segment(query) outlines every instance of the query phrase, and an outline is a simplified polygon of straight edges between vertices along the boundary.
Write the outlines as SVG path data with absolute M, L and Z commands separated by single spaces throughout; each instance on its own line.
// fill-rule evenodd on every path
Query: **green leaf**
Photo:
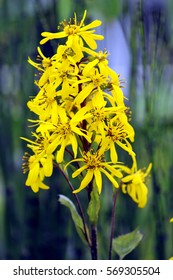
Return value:
M 91 222 L 95 224 L 97 223 L 100 207 L 100 197 L 98 191 L 98 189 L 96 185 L 95 186 L 94 184 L 93 189 L 91 193 L 91 197 L 87 211 L 87 213 Z
M 59 199 L 58 200 L 60 203 L 68 208 L 69 208 L 72 218 L 72 219 L 74 223 L 78 234 L 82 240 L 85 244 L 88 244 L 86 238 L 84 228 L 83 222 L 81 217 L 77 211 L 75 206 L 71 200 L 67 197 L 63 195 L 59 195 Z M 86 229 L 88 237 L 89 237 L 89 231 L 86 224 Z
M 131 232 L 120 236 L 114 239 L 113 240 L 113 250 L 119 255 L 120 259 L 122 259 L 128 254 L 135 249 L 142 239 L 143 238 L 143 234 L 137 229 L 135 229 L 135 230 Z

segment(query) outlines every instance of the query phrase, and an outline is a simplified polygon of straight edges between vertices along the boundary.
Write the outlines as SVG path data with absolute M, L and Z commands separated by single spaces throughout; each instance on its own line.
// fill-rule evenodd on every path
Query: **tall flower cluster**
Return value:
M 76 163 L 74 165 L 75 170 L 72 176 L 81 178 L 79 188 L 74 191 L 76 193 L 87 187 L 94 182 L 96 185 L 100 194 L 102 190 L 102 175 L 106 176 L 109 181 L 117 188 L 121 185 L 123 192 L 129 194 L 139 207 L 144 207 L 147 200 L 147 188 L 145 184 L 145 178 L 148 174 L 151 168 L 151 163 L 146 172 L 141 170 L 137 170 L 136 156 L 131 144 L 134 140 L 135 131 L 129 121 L 129 109 L 124 103 L 125 98 L 122 89 L 122 83 L 118 74 L 109 67 L 108 58 L 108 53 L 105 51 L 96 51 L 97 47 L 97 40 L 102 40 L 104 36 L 96 34 L 94 28 L 101 26 L 101 20 L 96 20 L 85 26 L 86 11 L 85 10 L 82 20 L 78 21 L 76 15 L 68 22 L 64 21 L 60 24 L 58 33 L 42 32 L 43 38 L 40 43 L 41 45 L 52 39 L 66 38 L 64 45 L 58 45 L 56 52 L 52 57 L 46 57 L 42 52 L 41 48 L 38 46 L 38 61 L 34 62 L 29 57 L 28 62 L 37 69 L 39 73 L 39 78 L 35 82 L 38 88 L 38 94 L 28 102 L 28 108 L 37 116 L 31 121 L 36 129 L 32 134 L 32 139 L 22 138 L 28 142 L 27 146 L 32 151 L 24 155 L 23 171 L 29 173 L 26 182 L 26 186 L 30 186 L 35 193 L 40 189 L 46 189 L 50 188 L 44 182 L 45 177 L 50 177 L 53 172 L 53 168 L 54 164 L 64 164 L 65 168 L 70 164 Z M 125 166 L 123 162 L 119 162 L 118 150 L 122 149 L 132 158 L 132 168 Z

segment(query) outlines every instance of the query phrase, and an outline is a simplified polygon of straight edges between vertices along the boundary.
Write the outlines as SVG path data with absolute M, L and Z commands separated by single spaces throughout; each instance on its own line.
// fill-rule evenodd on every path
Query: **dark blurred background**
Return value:
M 121 194 L 117 206 L 115 235 L 126 233 L 132 230 L 138 226 L 144 235 L 143 242 L 125 259 L 168 259 L 173 253 L 173 229 L 168 219 L 173 216 L 173 107 L 173 9 L 173 1 L 128 0 L 30 0 L 0 0 L 0 259 L 86 259 L 90 258 L 88 250 L 78 238 L 68 210 L 57 202 L 58 193 L 61 193 L 73 198 L 63 178 L 57 172 L 50 181 L 51 189 L 34 194 L 30 188 L 25 187 L 26 176 L 22 173 L 21 167 L 23 154 L 26 149 L 26 142 L 19 140 L 20 136 L 30 136 L 27 119 L 31 116 L 26 104 L 29 98 L 37 93 L 34 83 L 35 70 L 27 62 L 28 55 L 35 60 L 42 30 L 56 32 L 58 23 L 64 19 L 69 19 L 76 11 L 80 20 L 83 14 L 84 8 L 88 10 L 87 20 L 102 19 L 103 25 L 97 30 L 105 36 L 105 40 L 99 43 L 99 49 L 106 48 L 110 54 L 110 66 L 126 80 L 126 87 L 124 91 L 129 100 L 129 105 L 133 111 L 132 122 L 136 132 L 136 140 L 134 144 L 134 148 L 137 154 L 139 168 L 148 166 L 149 161 L 153 163 L 152 173 L 149 184 L 149 200 L 145 209 L 139 209 L 135 203 L 127 196 Z M 110 227 L 111 203 L 111 188 L 104 186 L 99 227 L 100 259 L 108 259 L 106 250 Z M 46 56 L 52 55 L 56 46 L 54 41 L 43 46 L 42 50 Z M 80 194 L 82 200 L 86 199 Z

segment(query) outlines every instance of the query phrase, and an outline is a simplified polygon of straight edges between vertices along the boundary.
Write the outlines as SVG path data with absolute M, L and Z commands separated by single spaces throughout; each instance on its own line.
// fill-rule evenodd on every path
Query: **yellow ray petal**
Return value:
M 100 26 L 102 23 L 100 20 L 95 20 L 89 24 L 85 25 L 84 27 L 80 28 L 81 32 L 86 31 L 86 30 Z
M 76 177 L 88 167 L 85 165 L 83 166 L 78 169 L 72 174 L 72 178 L 75 178 Z
M 93 171 L 92 170 L 88 170 L 86 175 L 82 181 L 79 188 L 77 190 L 73 191 L 73 193 L 77 193 L 81 191 L 83 189 L 88 186 L 91 181 L 93 177 Z
M 119 186 L 117 182 L 107 171 L 102 168 L 101 167 L 100 171 L 105 174 L 107 178 L 111 181 L 114 186 L 114 187 L 119 188 Z
M 102 189 L 102 178 L 101 173 L 99 169 L 95 169 L 94 172 L 94 173 L 96 184 L 97 185 L 99 194 L 101 193 Z

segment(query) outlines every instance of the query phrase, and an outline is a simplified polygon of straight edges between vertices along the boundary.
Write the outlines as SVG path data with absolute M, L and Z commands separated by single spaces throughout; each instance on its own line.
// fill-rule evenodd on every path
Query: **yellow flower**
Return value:
M 72 176 L 73 178 L 77 177 L 81 173 L 85 172 L 85 175 L 78 189 L 74 191 L 73 192 L 73 193 L 77 193 L 79 192 L 88 186 L 93 179 L 95 179 L 99 194 L 101 193 L 102 189 L 102 173 L 104 174 L 113 185 L 114 187 L 118 188 L 119 186 L 117 182 L 114 177 L 121 178 L 123 174 L 119 171 L 120 167 L 119 165 L 114 164 L 112 167 L 112 163 L 104 161 L 103 154 L 105 149 L 101 148 L 96 152 L 95 153 L 91 150 L 87 152 L 83 152 L 82 157 L 83 158 L 78 158 L 69 162 L 66 166 L 73 162 L 81 162 L 82 166 L 73 173 Z
M 110 84 L 111 90 L 111 92 L 117 105 L 124 105 L 124 100 L 125 98 L 123 92 L 121 88 L 122 87 L 119 78 L 120 75 L 119 75 L 115 73 Z
M 87 113 L 88 108 L 86 107 L 81 108 L 79 111 L 70 118 L 64 108 L 59 107 L 58 112 L 57 111 L 59 118 L 57 119 L 57 123 L 45 122 L 40 122 L 40 124 L 37 130 L 37 132 L 44 133 L 50 133 L 51 135 L 49 139 L 50 144 L 47 149 L 48 153 L 52 153 L 58 148 L 60 149 L 57 151 L 56 160 L 60 164 L 63 160 L 66 146 L 71 145 L 72 147 L 73 153 L 75 158 L 77 156 L 78 148 L 78 141 L 79 143 L 78 136 L 83 137 L 89 142 L 91 142 L 90 136 L 88 134 L 86 130 L 79 126 L 78 126 L 83 120 L 88 118 L 91 115 Z
M 106 135 L 106 133 L 107 125 L 106 127 L 107 120 L 114 116 L 119 112 L 121 112 L 125 111 L 126 107 L 124 106 L 113 106 L 107 107 L 107 100 L 106 102 L 101 94 L 102 93 L 96 92 L 91 101 L 87 103 L 88 104 L 86 105 L 91 107 L 90 111 L 91 113 L 91 119 L 88 119 L 88 125 L 87 127 L 89 131 L 93 131 L 94 132 L 98 135 L 101 135 L 102 139 L 104 139 Z
M 28 176 L 26 182 L 26 186 L 30 186 L 34 192 L 38 192 L 39 188 L 44 189 L 48 189 L 49 187 L 43 183 L 43 181 L 45 177 L 49 177 L 52 175 L 53 171 L 53 162 L 54 156 L 50 153 L 48 153 L 49 141 L 49 136 L 43 135 L 45 136 L 39 134 L 33 133 L 33 136 L 37 139 L 34 141 L 22 137 L 20 138 L 28 142 L 27 147 L 31 149 L 34 153 L 34 154 L 30 156 L 29 154 L 25 153 L 24 157 L 23 158 L 24 162 L 22 166 L 23 168 L 23 173 L 24 173 L 28 172 Z
M 31 111 L 38 115 L 40 120 L 44 121 L 46 120 L 50 120 L 50 118 L 52 122 L 57 122 L 57 118 L 58 116 L 57 112 L 59 107 L 56 100 L 57 94 L 53 87 L 50 85 L 48 85 L 45 89 L 41 89 L 40 91 L 35 98 L 29 101 L 28 101 L 27 105 Z
M 138 204 L 138 207 L 143 208 L 144 208 L 147 202 L 147 198 L 148 192 L 147 185 L 146 187 L 145 182 L 146 178 L 150 172 L 152 166 L 151 162 L 146 170 L 147 171 L 140 170 L 142 169 L 137 170 L 136 164 L 134 164 L 131 170 L 129 169 L 130 174 L 121 179 L 122 183 L 122 189 L 123 193 L 128 193 L 133 200 Z
M 45 69 L 52 66 L 53 59 L 48 57 L 48 58 L 44 56 L 44 55 L 41 50 L 39 46 L 38 49 L 37 47 L 38 53 L 37 60 L 41 60 L 39 61 L 41 62 L 37 63 L 33 61 L 29 58 L 28 57 L 28 62 L 33 66 L 39 70 L 41 71 L 45 71 Z
M 109 78 L 99 73 L 98 69 L 97 68 L 93 68 L 88 75 L 89 76 L 81 76 L 79 80 L 78 81 L 74 83 L 74 86 L 82 84 L 82 88 L 81 90 L 76 97 L 74 101 L 78 106 L 80 104 L 93 93 L 97 93 L 96 92 L 100 93 L 100 95 L 103 95 L 104 91 L 103 93 L 102 87 L 103 87 L 105 83 L 106 85 Z
M 96 49 L 97 47 L 95 40 L 102 40 L 104 37 L 101 35 L 93 34 L 95 30 L 91 29 L 101 25 L 101 21 L 99 20 L 95 20 L 91 23 L 87 25 L 84 25 L 84 21 L 86 17 L 86 12 L 85 10 L 82 20 L 79 22 L 77 22 L 77 18 L 75 13 L 73 23 L 71 19 L 68 23 L 66 21 L 62 21 L 63 31 L 55 33 L 46 32 L 42 32 L 41 36 L 46 37 L 40 41 L 40 45 L 45 43 L 49 40 L 61 38 L 68 37 L 67 41 L 66 43 L 68 47 L 72 47 L 74 45 L 78 45 L 82 47 L 83 45 L 83 39 L 87 45 L 92 49 Z
M 48 177 L 52 175 L 52 155 L 49 155 L 47 158 L 38 156 L 36 155 L 29 156 L 26 152 L 23 158 L 24 160 L 23 167 L 22 165 L 24 174 L 25 173 L 29 171 L 27 179 L 25 184 L 27 185 L 25 186 L 29 186 L 32 188 L 33 192 L 38 192 L 39 190 L 39 188 L 44 189 L 50 189 L 48 188 L 50 187 L 43 183 L 43 181 L 45 177 L 45 175 Z
M 84 51 L 92 55 L 90 56 L 92 57 L 88 57 L 88 60 L 86 64 L 84 64 L 83 75 L 85 75 L 86 76 L 90 71 L 92 69 L 96 66 L 98 66 L 99 69 L 101 74 L 108 76 L 109 75 L 113 72 L 115 73 L 110 67 L 109 69 L 107 57 L 108 55 L 107 51 L 103 52 L 104 51 L 95 52 L 91 50 L 84 47 L 83 50 Z
M 103 143 L 110 149 L 110 153 L 111 161 L 115 163 L 118 159 L 118 157 L 116 149 L 116 144 L 131 155 L 133 158 L 136 154 L 133 152 L 131 144 L 130 144 L 128 139 L 130 139 L 133 143 L 134 139 L 134 130 L 132 126 L 128 123 L 125 113 L 121 112 L 119 112 L 119 114 L 110 120 L 106 129 L 106 136 L 104 140 L 103 138 Z
M 67 68 L 67 66 L 74 65 L 72 66 L 77 67 L 76 64 L 76 62 L 78 62 L 82 59 L 84 55 L 82 51 L 78 46 L 74 46 L 71 48 L 65 45 L 59 45 L 57 49 L 57 52 L 54 57 L 56 61 L 61 61 L 64 67 Z M 66 61 L 66 65 L 65 63 Z

